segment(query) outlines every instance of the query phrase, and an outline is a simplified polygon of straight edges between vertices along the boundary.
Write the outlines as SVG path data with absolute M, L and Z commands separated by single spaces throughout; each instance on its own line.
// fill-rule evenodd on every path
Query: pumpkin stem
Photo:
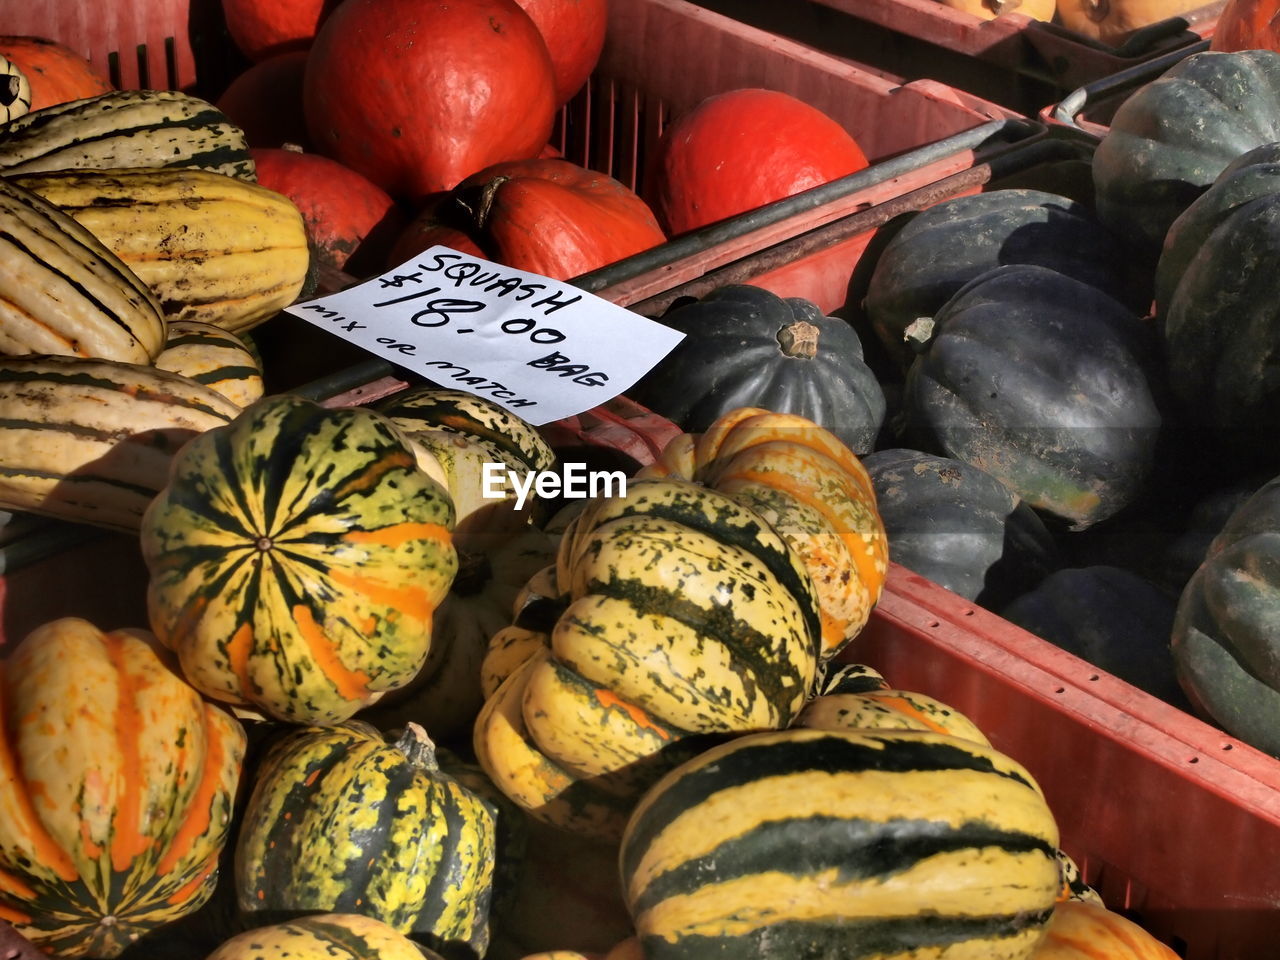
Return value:
M 469 216 L 477 229 L 481 230 L 485 229 L 497 191 L 511 177 L 499 175 L 493 178 L 474 191 L 474 197 L 459 195 L 455 201 Z
M 435 746 L 421 725 L 410 722 L 405 725 L 404 731 L 396 742 L 395 747 L 405 754 L 412 765 L 420 769 L 431 771 L 438 770 L 438 764 Z
M 290 152 L 301 154 L 305 152 L 303 147 L 298 144 L 290 142 L 281 144 L 281 149 Z
M 820 331 L 819 327 L 806 321 L 796 321 L 783 327 L 778 331 L 777 338 L 784 354 L 790 357 L 811 358 L 817 355 Z

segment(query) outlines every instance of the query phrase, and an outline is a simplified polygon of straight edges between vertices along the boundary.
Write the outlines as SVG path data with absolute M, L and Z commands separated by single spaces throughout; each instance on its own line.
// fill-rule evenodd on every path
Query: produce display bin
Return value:
M 1042 22 L 1015 11 L 987 20 L 932 0 L 807 0 L 801 3 L 778 4 L 769 0 L 700 0 L 700 4 L 839 56 L 863 62 L 905 78 L 928 76 L 1030 114 L 1074 88 L 1211 37 L 1226 0 L 1216 0 L 1137 30 L 1122 45 L 1111 47 L 1051 22 Z

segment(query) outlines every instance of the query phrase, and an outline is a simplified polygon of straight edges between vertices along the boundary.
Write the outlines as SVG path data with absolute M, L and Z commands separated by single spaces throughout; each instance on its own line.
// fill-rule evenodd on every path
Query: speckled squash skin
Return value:
M 799 554 L 817 589 L 822 620 L 819 654 L 823 662 L 835 656 L 863 629 L 881 595 L 887 571 L 889 547 L 870 477 L 858 457 L 834 435 L 807 418 L 744 406 L 724 414 L 701 435 L 684 434 L 667 445 L 658 461 L 638 472 L 637 477 L 663 476 L 691 480 L 718 490 L 763 516 Z
M 153 637 L 140 630 L 103 631 L 84 620 L 64 617 L 35 629 L 8 654 L 0 679 L 0 867 L 0 915 L 44 952 L 60 957 L 114 958 L 142 934 L 192 913 L 211 896 L 217 877 L 218 859 L 230 831 L 232 807 L 245 750 L 245 734 L 237 720 L 203 700 L 158 652 Z
M 828 693 L 812 699 L 797 718 L 794 727 L 831 730 L 891 730 L 898 729 L 923 730 L 962 738 L 990 747 L 990 741 L 973 722 L 950 706 L 924 694 L 894 689 L 885 689 L 859 693 Z
M 1143 256 L 1155 261 L 1170 225 L 1237 157 L 1260 145 L 1280 140 L 1280 54 L 1265 49 L 1236 52 L 1205 51 L 1179 61 L 1158 79 L 1130 95 L 1117 110 L 1095 153 L 1092 166 L 1098 217 Z
M 647 960 L 769 956 L 913 960 L 944 956 L 950 960 L 1030 960 L 1061 892 L 1057 826 L 1037 783 L 1023 767 L 994 749 L 960 738 L 921 731 L 832 731 L 795 728 L 738 737 L 675 769 L 649 791 L 629 819 L 619 859 L 625 895 Z M 934 892 L 922 901 L 921 888 Z
M 244 815 L 236 849 L 236 887 L 241 910 L 267 918 L 299 911 L 358 913 L 377 918 L 403 934 L 411 933 L 438 948 L 470 948 L 482 957 L 489 941 L 489 919 L 495 854 L 496 814 L 487 802 L 438 769 L 433 746 L 420 727 L 411 726 L 392 744 L 367 723 L 351 721 L 328 728 L 305 727 L 276 744 L 263 762 Z
M 242 408 L 262 398 L 264 391 L 261 366 L 244 342 L 236 335 L 215 325 L 196 321 L 175 321 L 167 325 L 167 337 L 164 347 L 153 362 L 157 368 L 180 374 L 211 388 Z
M 438 953 L 416 943 L 380 920 L 357 914 L 320 914 L 243 932 L 222 943 L 206 960 L 332 960 L 339 956 L 357 960 L 445 960 Z
M 680 480 L 630 481 L 625 496 L 595 499 L 572 521 L 561 540 L 550 599 L 554 605 L 502 670 L 505 676 L 487 700 L 476 722 L 474 745 L 480 763 L 504 792 L 540 820 L 600 839 L 617 840 L 630 807 L 663 772 L 699 750 L 698 736 L 787 726 L 802 706 L 815 677 L 820 626 L 814 587 L 800 557 L 759 514 L 710 489 Z M 492 676 L 494 665 L 487 658 L 484 671 Z
M 163 642 L 176 651 L 189 681 L 209 697 L 295 723 L 330 723 L 348 718 L 384 691 L 406 685 L 429 653 L 433 616 L 456 574 L 457 558 L 451 539 L 453 509 L 447 493 L 422 471 L 398 432 L 379 414 L 360 408 L 330 410 L 287 394 L 261 399 L 227 425 L 199 436 L 174 458 L 169 483 L 144 514 L 141 539 L 149 572 L 148 603 L 152 627 Z

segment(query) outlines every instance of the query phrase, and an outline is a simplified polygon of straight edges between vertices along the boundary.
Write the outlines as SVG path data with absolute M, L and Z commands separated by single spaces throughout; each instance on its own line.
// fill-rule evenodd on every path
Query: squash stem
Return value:
M 396 742 L 395 747 L 405 754 L 412 765 L 420 769 L 430 771 L 439 770 L 435 746 L 421 725 L 409 721 L 405 727 L 404 731 Z
M 808 359 L 817 355 L 820 330 L 817 326 L 806 321 L 796 321 L 783 327 L 778 331 L 777 339 L 785 356 Z

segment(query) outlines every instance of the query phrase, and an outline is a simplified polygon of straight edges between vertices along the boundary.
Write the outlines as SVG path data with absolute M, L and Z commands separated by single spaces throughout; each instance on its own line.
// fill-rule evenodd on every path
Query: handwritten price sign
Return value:
M 443 246 L 435 246 L 389 272 L 341 292 L 286 308 L 289 312 L 439 384 L 493 399 L 538 426 L 591 409 L 624 392 L 660 361 L 682 340 L 683 334 L 560 281 L 495 264 Z

